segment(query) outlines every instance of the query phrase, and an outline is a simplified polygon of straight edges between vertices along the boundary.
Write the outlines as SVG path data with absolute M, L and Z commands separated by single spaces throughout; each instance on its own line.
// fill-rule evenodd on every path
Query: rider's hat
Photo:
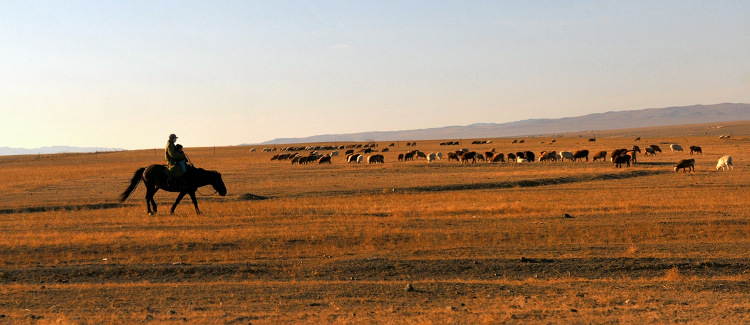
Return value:
M 172 139 L 170 138 L 175 138 L 176 140 L 177 136 L 174 134 L 170 134 L 169 138 Z

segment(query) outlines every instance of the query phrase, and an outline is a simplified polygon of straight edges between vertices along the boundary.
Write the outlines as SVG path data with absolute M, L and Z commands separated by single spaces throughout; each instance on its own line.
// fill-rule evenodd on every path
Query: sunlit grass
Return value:
M 271 162 L 271 153 L 250 153 L 246 147 L 186 149 L 199 167 L 221 171 L 229 192 L 226 197 L 198 195 L 202 215 L 197 215 L 187 197 L 172 216 L 168 213 L 176 193 L 157 192 L 158 215 L 147 216 L 142 186 L 121 206 L 112 205 L 138 168 L 161 161 L 161 156 L 152 150 L 94 155 L 61 155 L 0 158 L 0 210 L 0 266 L 10 270 L 86 266 L 119 267 L 163 265 L 242 265 L 262 261 L 279 262 L 278 276 L 287 278 L 274 282 L 248 280 L 253 273 L 229 274 L 227 280 L 202 283 L 200 279 L 154 284 L 147 278 L 131 284 L 99 279 L 86 283 L 3 284 L 0 293 L 23 303 L 33 304 L 64 321 L 74 321 L 70 315 L 95 315 L 103 310 L 123 310 L 96 318 L 104 322 L 130 318 L 143 321 L 148 313 L 159 321 L 234 321 L 228 313 L 255 315 L 240 321 L 379 322 L 394 314 L 411 316 L 410 322 L 468 322 L 489 323 L 567 319 L 575 308 L 591 323 L 605 322 L 615 308 L 632 312 L 620 315 L 623 322 L 642 323 L 634 314 L 649 314 L 680 298 L 681 287 L 747 282 L 746 275 L 698 277 L 676 266 L 647 277 L 586 279 L 560 274 L 555 277 L 519 279 L 501 269 L 491 280 L 449 275 L 439 279 L 426 279 L 399 269 L 390 270 L 397 279 L 412 279 L 420 293 L 447 292 L 439 301 L 406 296 L 399 281 L 326 280 L 317 268 L 300 271 L 302 263 L 384 260 L 412 261 L 425 260 L 483 260 L 633 258 L 714 260 L 750 258 L 750 188 L 746 184 L 749 156 L 746 142 L 719 142 L 712 138 L 692 138 L 681 143 L 700 142 L 707 154 L 696 157 L 698 168 L 694 174 L 672 173 L 670 164 L 686 155 L 667 153 L 653 157 L 640 157 L 642 164 L 617 170 L 609 163 L 461 164 L 444 160 L 429 165 L 424 161 L 396 162 L 396 155 L 407 148 L 386 152 L 386 164 L 375 166 L 347 164 L 338 156 L 332 165 L 293 166 L 288 162 Z M 530 140 L 523 148 L 536 151 L 586 148 L 595 151 L 633 145 L 629 138 L 600 139 L 593 145 L 584 139 L 561 138 L 555 146 Z M 748 307 L 727 296 L 713 296 L 696 288 L 685 302 L 698 309 L 709 307 L 701 299 L 722 305 L 723 310 Z M 714 172 L 715 158 L 728 152 L 735 156 L 735 171 Z M 481 152 L 494 148 L 506 154 L 522 148 L 498 140 L 495 144 L 471 149 Z M 66 308 L 42 302 L 53 295 L 68 295 Z M 425 152 L 456 150 L 439 146 L 436 141 L 420 144 Z M 345 290 L 359 286 L 378 293 L 363 297 Z M 243 201 L 242 194 L 265 196 L 267 200 Z M 21 318 L 29 314 L 16 310 L 7 314 Z M 71 312 L 70 306 L 82 306 L 78 314 Z M 174 308 L 180 317 L 165 314 Z M 666 137 L 651 143 L 675 141 Z M 109 294 L 121 300 L 105 299 Z M 214 192 L 206 187 L 200 193 Z

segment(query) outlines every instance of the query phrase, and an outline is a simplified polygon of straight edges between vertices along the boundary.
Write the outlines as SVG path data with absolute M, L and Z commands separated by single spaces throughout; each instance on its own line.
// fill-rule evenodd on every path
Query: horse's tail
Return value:
M 137 187 L 140 183 L 141 180 L 143 176 L 143 174 L 146 168 L 145 167 L 137 170 L 131 180 L 131 182 L 129 186 L 119 197 L 120 202 L 124 202 L 132 193 Z

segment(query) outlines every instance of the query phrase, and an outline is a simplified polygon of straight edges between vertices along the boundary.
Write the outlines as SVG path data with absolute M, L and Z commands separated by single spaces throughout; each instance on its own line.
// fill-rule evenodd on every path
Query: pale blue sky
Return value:
M 729 102 L 750 103 L 750 4 L 746 1 L 206 1 L 51 1 L 1 1 L 0 11 L 0 146 L 32 148 L 55 145 L 114 147 L 134 149 L 163 147 L 169 133 L 177 133 L 185 147 L 232 145 L 265 141 L 280 137 L 300 137 L 323 134 L 400 130 L 479 123 L 500 123 L 533 118 L 555 118 L 610 111 Z

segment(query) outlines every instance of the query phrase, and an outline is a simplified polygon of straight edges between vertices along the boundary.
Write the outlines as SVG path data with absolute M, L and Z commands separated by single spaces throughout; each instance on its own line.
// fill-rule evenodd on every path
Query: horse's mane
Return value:
M 208 174 L 220 174 L 216 171 L 212 170 L 207 170 L 202 168 L 196 167 L 192 165 L 187 165 L 188 173 Z

